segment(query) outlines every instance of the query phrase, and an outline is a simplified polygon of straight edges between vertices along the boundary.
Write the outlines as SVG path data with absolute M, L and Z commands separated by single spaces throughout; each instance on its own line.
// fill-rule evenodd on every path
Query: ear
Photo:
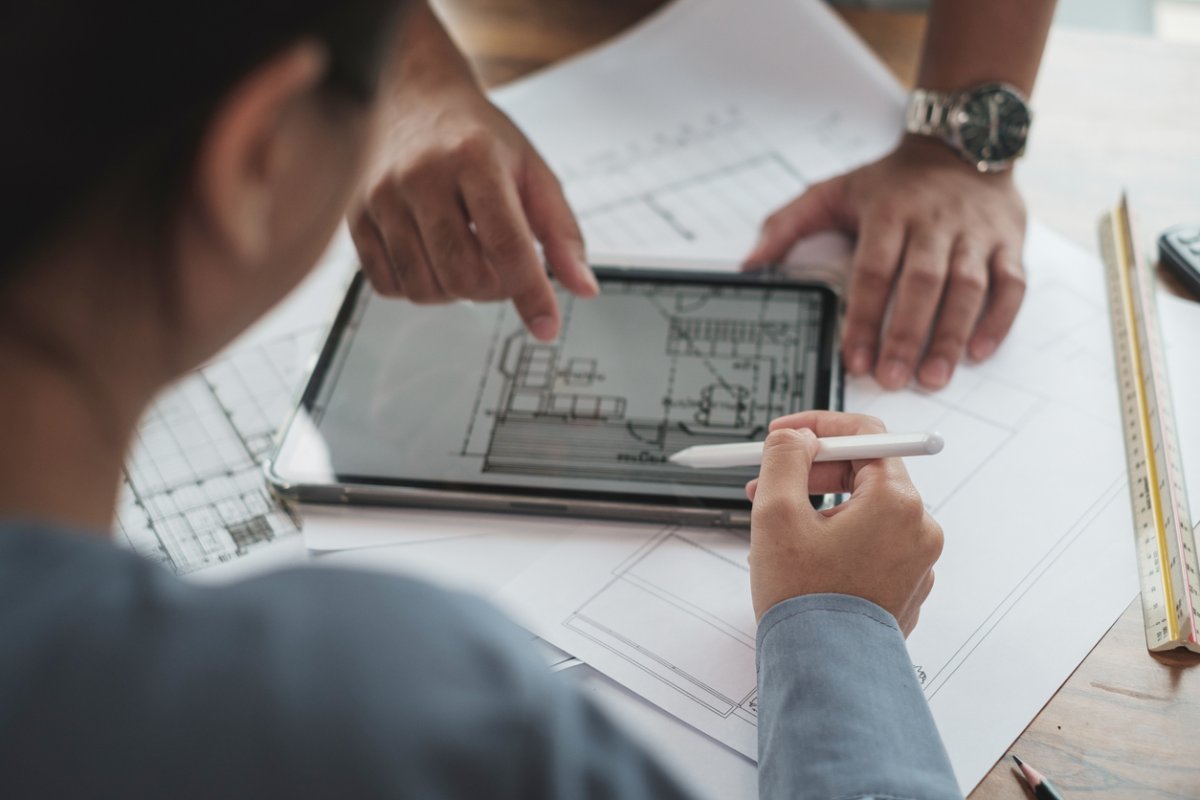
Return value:
M 195 177 L 196 202 L 212 237 L 211 242 L 221 251 L 226 263 L 252 267 L 264 261 L 271 248 L 271 221 L 276 205 L 282 201 L 279 188 L 287 183 L 280 173 L 293 166 L 290 122 L 294 122 L 293 110 L 302 105 L 320 83 L 327 65 L 326 51 L 316 42 L 299 42 L 253 71 L 225 97 L 212 119 L 198 150 Z

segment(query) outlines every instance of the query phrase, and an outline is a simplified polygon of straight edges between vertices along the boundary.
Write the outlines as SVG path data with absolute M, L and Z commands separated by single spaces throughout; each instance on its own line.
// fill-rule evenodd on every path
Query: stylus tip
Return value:
M 931 432 L 926 435 L 926 440 L 925 444 L 927 454 L 936 454 L 941 452 L 944 446 L 944 440 L 941 434 L 937 432 Z
M 676 465 L 687 466 L 690 460 L 687 454 L 691 448 L 687 448 L 673 454 L 668 457 L 668 461 Z

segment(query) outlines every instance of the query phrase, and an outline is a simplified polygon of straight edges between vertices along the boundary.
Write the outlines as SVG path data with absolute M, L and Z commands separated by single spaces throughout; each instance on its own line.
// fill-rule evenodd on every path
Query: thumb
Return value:
M 814 513 L 809 500 L 809 477 L 818 449 L 818 439 L 811 430 L 786 428 L 771 431 L 764 444 L 762 463 L 754 492 L 753 504 L 756 508 L 785 509 L 790 513 Z
M 531 228 L 542 245 L 543 251 L 551 271 L 564 287 L 577 296 L 592 297 L 599 293 L 599 286 L 587 261 L 582 233 L 558 179 L 546 164 L 535 153 L 528 168 L 522 199 Z
M 799 197 L 771 214 L 763 224 L 758 242 L 745 258 L 744 267 L 780 262 L 797 241 L 822 231 L 839 229 L 837 209 L 841 190 L 841 178 L 835 178 L 812 185 Z

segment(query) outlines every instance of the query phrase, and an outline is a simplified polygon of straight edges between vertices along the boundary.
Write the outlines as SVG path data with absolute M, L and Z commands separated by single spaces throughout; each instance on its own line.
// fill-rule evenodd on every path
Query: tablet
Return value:
M 421 306 L 376 295 L 359 273 L 352 284 L 293 415 L 267 465 L 268 480 L 279 495 L 304 502 L 395 504 L 459 509 L 571 515 L 694 524 L 747 525 L 750 515 L 743 485 L 758 472 L 755 468 L 696 470 L 669 464 L 668 456 L 689 446 L 762 440 L 772 418 L 806 409 L 840 408 L 841 375 L 836 338 L 837 299 L 831 288 L 772 276 L 597 267 L 601 295 L 581 300 L 559 289 L 562 329 L 556 342 L 540 342 L 528 334 L 510 303 Z

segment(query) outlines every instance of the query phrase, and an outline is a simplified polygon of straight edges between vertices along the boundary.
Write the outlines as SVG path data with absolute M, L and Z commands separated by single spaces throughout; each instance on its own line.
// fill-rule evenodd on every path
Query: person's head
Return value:
M 35 0 L 4 4 L 0 12 L 0 181 L 5 197 L 0 227 L 0 339 L 39 341 L 45 350 L 69 349 L 86 336 L 114 344 L 158 336 L 155 369 L 178 372 L 206 359 L 285 294 L 315 263 L 342 215 L 371 143 L 376 96 L 402 10 L 403 0 L 203 0 L 114 0 L 105 3 Z

